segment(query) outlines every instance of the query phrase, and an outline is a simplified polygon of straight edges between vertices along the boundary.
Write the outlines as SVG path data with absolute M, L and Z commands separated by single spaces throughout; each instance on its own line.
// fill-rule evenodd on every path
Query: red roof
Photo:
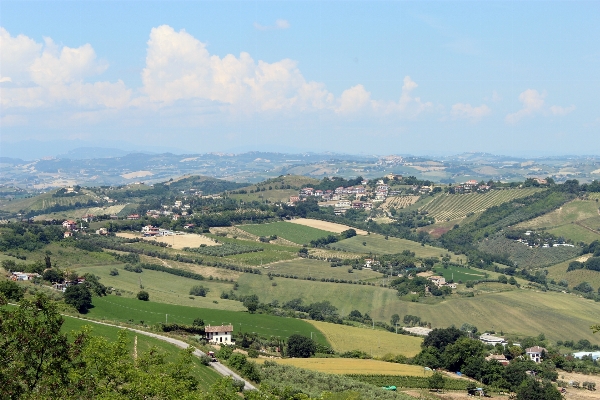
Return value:
M 232 332 L 233 330 L 233 326 L 231 325 L 222 325 L 220 326 L 205 326 L 205 332 Z

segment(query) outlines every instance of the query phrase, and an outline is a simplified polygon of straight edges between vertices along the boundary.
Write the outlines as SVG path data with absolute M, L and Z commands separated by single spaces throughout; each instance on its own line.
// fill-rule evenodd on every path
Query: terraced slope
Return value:
M 456 194 L 443 194 L 438 196 L 421 208 L 421 211 L 426 211 L 438 221 L 452 220 L 462 218 L 471 213 L 481 212 L 491 207 L 499 205 L 517 198 L 522 198 L 533 194 L 544 189 L 530 188 L 514 189 L 494 190 L 484 193 Z

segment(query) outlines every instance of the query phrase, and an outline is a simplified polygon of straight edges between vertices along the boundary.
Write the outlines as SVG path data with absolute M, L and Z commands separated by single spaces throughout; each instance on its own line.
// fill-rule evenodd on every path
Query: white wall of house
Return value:
M 207 336 L 209 342 L 213 342 L 221 344 L 221 343 L 226 344 L 232 344 L 232 337 L 231 332 L 209 332 L 208 331 Z

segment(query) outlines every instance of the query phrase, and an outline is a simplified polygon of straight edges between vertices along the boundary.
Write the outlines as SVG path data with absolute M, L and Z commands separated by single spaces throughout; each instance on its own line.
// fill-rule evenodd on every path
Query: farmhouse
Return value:
M 229 325 L 211 326 L 209 325 L 205 327 L 206 339 L 210 342 L 221 344 L 234 344 L 232 338 L 233 326 Z
M 487 333 L 483 333 L 479 338 L 479 340 L 485 344 L 496 345 L 496 344 L 500 344 L 504 346 L 508 344 L 508 342 L 506 342 L 504 338 L 498 337 Z
M 140 218 L 139 214 L 131 214 L 127 216 L 127 220 L 139 220 Z
M 544 348 L 539 346 L 533 346 L 535 347 L 527 348 L 525 351 L 527 356 L 533 361 L 537 363 L 540 363 L 542 359 L 542 354 L 547 352 L 548 351 Z
M 487 361 L 490 361 L 494 360 L 501 364 L 501 365 L 505 366 L 509 364 L 509 360 L 503 355 L 499 355 L 493 354 L 488 356 L 484 359 Z
M 437 286 L 440 287 L 440 286 L 444 286 L 446 283 L 446 281 L 444 277 L 440 276 L 431 276 L 427 278 L 429 280 Z
M 73 232 L 71 231 L 68 231 L 64 232 L 63 236 L 64 238 L 68 238 L 73 236 Z
M 150 236 L 155 236 L 159 235 L 160 231 L 160 229 L 151 225 L 147 225 L 143 227 L 141 231 L 143 235 L 147 237 Z
M 77 224 L 75 221 L 71 220 L 65 220 L 62 224 L 62 226 L 68 230 L 74 230 L 77 228 Z

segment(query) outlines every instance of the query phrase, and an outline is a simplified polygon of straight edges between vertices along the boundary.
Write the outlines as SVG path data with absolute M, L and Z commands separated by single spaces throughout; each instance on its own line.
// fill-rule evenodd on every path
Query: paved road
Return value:
M 95 321 L 92 320 L 65 315 L 67 317 L 80 319 L 87 322 L 125 329 L 144 335 L 152 337 L 157 339 L 162 340 L 184 349 L 189 347 L 189 344 L 180 340 L 157 334 L 136 329 L 123 327 L 107 323 Z M 245 381 L 245 390 L 255 390 L 255 387 L 247 381 L 224 365 L 218 362 L 211 362 L 210 366 L 216 370 L 220 374 L 224 376 L 230 376 L 237 380 Z M 205 353 L 197 349 L 192 354 L 199 357 L 206 355 Z

